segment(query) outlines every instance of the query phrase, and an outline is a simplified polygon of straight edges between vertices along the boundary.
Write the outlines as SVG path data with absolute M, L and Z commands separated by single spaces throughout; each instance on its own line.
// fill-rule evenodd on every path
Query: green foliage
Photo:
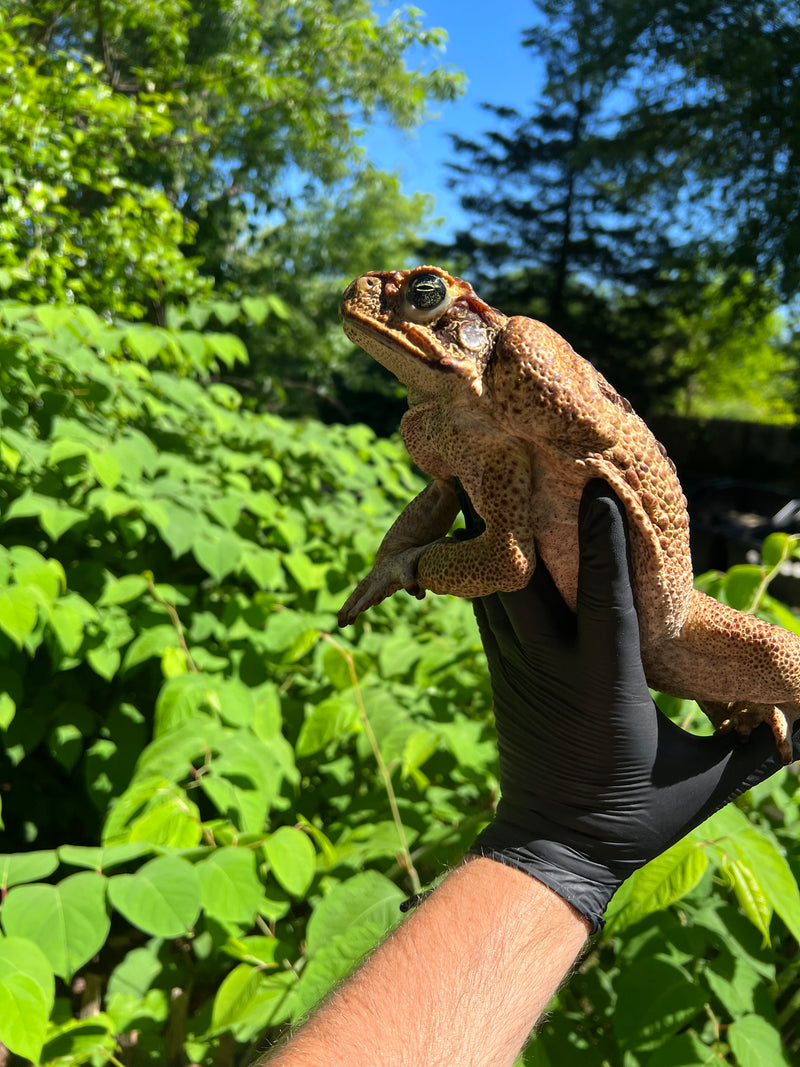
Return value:
M 335 631 L 335 614 L 355 575 L 364 571 L 382 530 L 418 486 L 399 444 L 380 441 L 365 427 L 331 428 L 248 413 L 230 386 L 197 384 L 186 371 L 215 371 L 229 356 L 227 336 L 119 323 L 111 327 L 83 308 L 0 304 L 0 463 L 4 547 L 0 551 L 0 657 L 4 847 L 1 957 L 3 992 L 15 1010 L 0 1014 L 0 1041 L 43 1065 L 68 1054 L 78 1062 L 107 1062 L 116 1034 L 138 1031 L 137 1055 L 158 1057 L 167 1039 L 172 1061 L 214 1062 L 229 1041 L 245 1047 L 310 1004 L 397 920 L 399 899 L 457 857 L 490 809 L 493 761 L 487 684 L 468 604 L 393 600 L 360 634 L 359 650 Z M 92 1026 L 72 1018 L 68 999 L 85 986 L 93 998 Z M 384 774 L 400 795 L 394 812 Z M 27 949 L 27 968 L 16 967 L 21 943 Z
M 491 106 L 492 126 L 478 140 L 453 139 L 460 161 L 452 164 L 463 206 L 477 223 L 457 236 L 456 254 L 470 277 L 477 273 L 483 294 L 504 311 L 539 316 L 560 332 L 645 414 L 668 410 L 703 416 L 786 422 L 796 420 L 796 315 L 776 312 L 796 292 L 799 232 L 794 205 L 796 134 L 788 117 L 796 110 L 799 4 L 728 4 L 710 0 L 689 4 L 667 0 L 648 6 L 593 0 L 538 0 L 539 20 L 523 37 L 523 44 L 542 62 L 545 79 L 530 111 Z
M 231 380 L 263 408 L 351 421 L 375 409 L 369 391 L 386 392 L 366 357 L 354 357 L 339 331 L 335 294 L 362 270 L 406 261 L 430 210 L 428 198 L 403 196 L 397 179 L 370 167 L 360 144 L 365 124 L 378 113 L 400 128 L 411 129 L 426 117 L 431 102 L 456 98 L 463 77 L 442 65 L 408 66 L 407 55 L 435 52 L 444 43 L 443 31 L 425 27 L 421 11 L 405 7 L 385 17 L 370 0 L 286 3 L 276 0 L 78 0 L 72 3 L 0 0 L 0 236 L 0 288 L 8 298 L 88 304 L 97 312 L 165 324 L 177 308 L 207 304 L 212 283 L 228 302 L 281 298 L 266 318 L 248 311 L 232 327 L 254 355 L 252 374 Z
M 209 284 L 198 275 L 196 262 L 186 257 L 182 247 L 190 243 L 194 229 L 163 190 L 149 184 L 130 169 L 130 157 L 146 143 L 185 142 L 169 115 L 170 94 L 144 94 L 138 100 L 116 92 L 99 77 L 98 67 L 62 49 L 20 48 L 20 38 L 41 25 L 26 13 L 0 21 L 0 173 L 4 193 L 0 199 L 0 289 L 15 297 L 33 301 L 74 301 L 90 304 L 97 310 L 138 318 L 176 296 L 187 300 L 205 291 Z M 19 5 L 0 4 L 0 16 Z
M 671 225 L 710 252 L 716 264 L 780 278 L 784 298 L 797 292 L 800 233 L 794 205 L 798 176 L 798 132 L 791 118 L 798 108 L 797 72 L 800 61 L 800 5 L 794 0 L 731 4 L 715 0 L 684 3 L 679 0 L 662 0 L 647 7 L 600 0 L 540 0 L 541 11 L 567 34 L 579 33 L 591 42 L 582 58 L 580 77 L 591 82 L 610 81 L 619 92 L 614 103 L 618 124 L 611 137 L 620 172 L 627 175 L 630 200 L 666 214 Z
M 5 855 L 0 856 L 0 1042 L 38 1064 L 132 1062 L 219 1064 L 251 1061 L 284 1024 L 305 1012 L 399 920 L 398 902 L 460 857 L 494 808 L 496 754 L 485 665 L 468 603 L 457 599 L 392 597 L 343 636 L 335 630 L 335 610 L 369 563 L 382 531 L 419 486 L 399 443 L 381 440 L 363 426 L 346 428 L 252 414 L 228 385 L 199 383 L 190 372 L 214 373 L 232 354 L 226 336 L 101 321 L 87 309 L 0 303 L 0 516 L 5 536 L 0 556 L 0 776 Z M 705 1061 L 781 1063 L 797 1045 L 791 959 L 800 929 L 798 818 L 795 775 L 785 770 L 738 807 L 726 809 L 624 885 L 612 904 L 606 936 L 596 943 L 524 1062 L 623 1063 L 644 1067 Z M 792 539 L 774 535 L 764 546 L 765 564 L 704 579 L 723 598 L 799 628 L 793 616 L 764 592 L 771 576 L 795 551 Z
M 759 422 L 792 422 L 796 420 L 793 381 L 797 367 L 782 338 L 787 329 L 786 315 L 777 309 L 777 293 L 745 272 L 732 286 L 719 277 L 702 288 L 698 305 L 686 311 L 676 307 L 673 312 L 673 322 L 688 342 L 675 355 L 675 364 L 688 381 L 678 402 L 681 413 L 701 417 L 736 418 Z

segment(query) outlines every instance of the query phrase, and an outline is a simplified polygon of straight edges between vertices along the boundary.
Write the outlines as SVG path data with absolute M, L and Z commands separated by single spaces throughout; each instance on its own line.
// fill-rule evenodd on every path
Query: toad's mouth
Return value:
M 370 323 L 346 317 L 343 322 L 344 332 L 352 341 L 402 380 L 403 376 L 397 367 L 410 360 L 449 373 L 463 373 L 466 367 L 474 367 L 474 362 L 456 351 L 450 353 L 435 336 L 431 336 L 430 327 L 424 328 L 403 321 L 402 329 L 394 328 L 388 323 L 376 327 Z

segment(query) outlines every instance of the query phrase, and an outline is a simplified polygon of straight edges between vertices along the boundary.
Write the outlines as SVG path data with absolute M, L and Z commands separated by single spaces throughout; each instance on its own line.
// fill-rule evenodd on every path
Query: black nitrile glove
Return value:
M 585 490 L 580 513 L 580 563 L 577 614 L 570 613 L 540 562 L 527 589 L 515 593 L 490 595 L 473 603 L 490 669 L 499 744 L 501 796 L 495 821 L 480 834 L 471 850 L 529 873 L 557 893 L 599 929 L 605 908 L 619 885 L 634 871 L 657 856 L 719 808 L 781 767 L 770 728 L 760 725 L 745 743 L 734 734 L 699 737 L 688 734 L 659 712 L 649 694 L 640 658 L 638 625 L 629 578 L 624 510 L 606 483 L 593 480 Z M 798 730 L 794 731 L 795 758 L 799 757 Z

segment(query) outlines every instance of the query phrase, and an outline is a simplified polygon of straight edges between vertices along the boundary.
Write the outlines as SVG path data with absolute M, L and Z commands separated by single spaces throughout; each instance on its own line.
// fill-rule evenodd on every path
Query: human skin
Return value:
M 272 1067 L 450 1067 L 511 1067 L 547 1004 L 579 954 L 589 934 L 590 924 L 559 896 L 527 874 L 491 859 L 473 857 L 451 872 L 443 882 L 332 996 L 328 999 L 279 1051 L 261 1062 Z

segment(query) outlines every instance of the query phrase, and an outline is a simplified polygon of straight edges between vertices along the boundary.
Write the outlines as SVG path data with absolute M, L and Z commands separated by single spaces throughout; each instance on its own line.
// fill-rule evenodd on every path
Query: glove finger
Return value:
M 686 732 L 659 712 L 658 754 L 652 769 L 652 783 L 658 790 L 662 814 L 660 818 L 661 826 L 675 819 L 676 839 L 698 825 L 711 815 L 749 789 L 768 778 L 782 766 L 771 732 L 765 724 L 756 728 L 747 741 L 730 734 L 699 737 Z M 795 733 L 795 744 L 800 738 L 800 731 Z
M 553 645 L 559 647 L 575 638 L 575 617 L 564 601 L 546 567 L 539 561 L 527 587 L 516 592 L 499 594 L 509 621 L 520 647 L 530 651 L 542 646 L 551 651 Z
M 488 660 L 490 664 L 501 657 L 501 645 L 506 646 L 508 641 L 513 641 L 513 633 L 497 593 L 473 600 L 472 605 L 478 628 L 481 641 Z
M 470 498 L 464 489 L 462 484 L 459 479 L 455 479 L 453 487 L 465 520 L 465 535 L 467 539 L 477 537 L 485 528 L 485 522 L 475 509 Z
M 596 478 L 586 486 L 580 507 L 580 554 L 577 608 L 579 635 L 582 647 L 595 649 L 597 656 L 630 666 L 640 661 L 639 629 L 631 584 L 626 523 L 621 503 L 608 485 Z

